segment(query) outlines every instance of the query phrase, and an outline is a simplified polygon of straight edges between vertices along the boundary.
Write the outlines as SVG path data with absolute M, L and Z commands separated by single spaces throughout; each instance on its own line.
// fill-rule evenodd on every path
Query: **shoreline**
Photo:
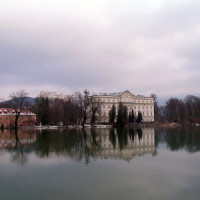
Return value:
M 126 124 L 123 128 L 127 128 L 142 127 L 159 127 L 174 128 L 178 127 L 187 126 L 200 127 L 200 124 L 196 123 L 162 123 L 156 122 L 154 123 L 138 123 L 140 124 L 134 123 L 130 124 Z M 33 129 L 40 130 L 44 129 L 48 130 L 63 129 L 83 129 L 83 128 L 83 127 L 79 125 L 69 126 L 55 126 L 45 125 L 43 126 L 27 126 L 17 128 L 19 129 Z M 110 125 L 96 125 L 92 127 L 93 126 L 87 125 L 84 128 L 118 128 L 120 127 L 113 127 Z M 12 129 L 15 130 L 12 128 L 4 128 L 4 130 Z
M 193 126 L 197 127 L 200 126 L 200 124 L 196 123 L 174 123 L 176 122 L 168 123 L 164 123 L 154 122 L 156 123 L 151 123 L 147 124 L 147 123 L 135 125 L 135 123 L 133 126 L 149 127 L 176 127 L 189 126 Z

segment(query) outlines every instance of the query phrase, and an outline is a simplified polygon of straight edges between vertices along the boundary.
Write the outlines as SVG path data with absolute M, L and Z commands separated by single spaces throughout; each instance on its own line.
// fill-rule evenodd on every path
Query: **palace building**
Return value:
M 135 95 L 132 93 L 128 91 L 123 91 L 125 92 L 115 93 L 108 93 L 110 94 L 105 93 L 101 93 L 97 95 L 92 95 L 93 98 L 100 102 L 101 106 L 100 116 L 98 122 L 102 123 L 105 122 L 109 122 L 109 111 L 111 110 L 113 103 L 116 107 L 116 112 L 118 109 L 119 102 L 120 102 L 124 103 L 122 104 L 127 107 L 128 113 L 132 111 L 132 108 L 136 117 L 138 115 L 138 111 L 141 111 L 143 117 L 143 121 L 146 122 L 154 122 L 154 99 L 151 97 L 145 97 L 141 95 Z

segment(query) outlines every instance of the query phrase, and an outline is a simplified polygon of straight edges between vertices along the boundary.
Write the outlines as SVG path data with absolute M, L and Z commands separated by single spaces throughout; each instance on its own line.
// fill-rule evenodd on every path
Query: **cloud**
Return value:
M 189 93 L 198 94 L 200 79 L 199 58 L 198 54 L 200 37 L 200 25 L 199 21 L 200 15 L 200 4 L 197 0 L 171 1 L 161 0 L 149 1 L 145 0 L 137 1 L 126 0 L 90 1 L 70 0 L 66 1 L 60 0 L 28 1 L 20 0 L 16 2 L 12 0 L 2 0 L 0 5 L 3 10 L 0 14 L 0 73 L 1 83 L 0 90 L 1 96 L 5 97 L 15 89 L 26 88 L 30 95 L 36 96 L 40 90 L 54 90 L 71 92 L 86 89 L 98 92 L 102 91 L 110 92 L 121 91 L 127 89 L 136 94 L 149 95 L 152 91 L 162 98 L 170 96 L 182 96 Z

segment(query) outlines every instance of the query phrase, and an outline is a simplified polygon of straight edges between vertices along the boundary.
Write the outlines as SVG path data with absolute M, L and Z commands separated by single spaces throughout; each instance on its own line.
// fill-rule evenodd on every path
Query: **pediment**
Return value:
M 133 95 L 128 91 L 126 91 L 122 93 L 121 97 L 121 101 L 124 102 L 132 102 L 133 98 Z
M 133 96 L 128 90 L 126 91 L 124 91 L 121 96 L 122 98 L 126 97 L 124 98 L 130 98 L 131 97 L 132 99 Z

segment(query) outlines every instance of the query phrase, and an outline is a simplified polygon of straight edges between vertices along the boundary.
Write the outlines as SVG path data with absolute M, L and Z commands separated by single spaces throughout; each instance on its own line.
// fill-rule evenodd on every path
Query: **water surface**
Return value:
M 60 200 L 69 199 L 74 200 L 79 199 L 83 200 L 88 199 L 106 199 L 110 200 L 127 199 L 189 199 L 200 199 L 199 189 L 200 181 L 200 128 L 176 128 L 172 129 L 152 128 L 137 128 L 133 129 L 85 129 L 84 131 L 80 129 L 46 130 L 19 130 L 18 135 L 19 141 L 17 141 L 14 132 L 7 130 L 0 132 L 0 199 L 18 200 L 40 200 Z

